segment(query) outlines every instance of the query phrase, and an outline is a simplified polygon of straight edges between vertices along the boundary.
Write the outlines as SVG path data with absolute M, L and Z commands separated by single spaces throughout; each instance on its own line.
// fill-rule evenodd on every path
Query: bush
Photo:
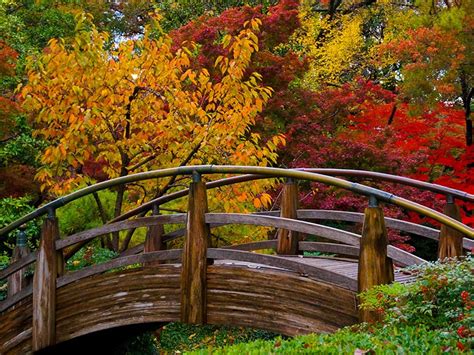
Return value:
M 4 300 L 6 298 L 7 294 L 7 283 L 6 279 L 4 280 L 0 280 L 0 301 Z M 0 270 L 4 269 L 4 268 L 8 267 L 9 263 L 9 257 L 0 254 Z
M 474 323 L 474 302 L 473 298 L 474 290 L 474 259 L 471 255 L 461 261 L 455 260 L 439 261 L 412 268 L 410 272 L 419 275 L 418 281 L 408 286 L 396 284 L 375 287 L 361 295 L 363 308 L 376 311 L 384 315 L 384 323 L 387 328 L 399 324 L 406 324 L 425 327 L 428 329 L 441 331 L 459 342 L 459 348 L 473 349 Z
M 3 211 L 0 215 L 0 228 L 4 227 L 34 210 L 33 206 L 29 205 L 29 196 L 18 198 L 6 198 L 0 199 L 0 211 Z M 26 224 L 26 232 L 28 243 L 30 249 L 35 249 L 38 243 L 40 232 L 41 219 L 37 219 Z M 19 231 L 17 228 L 16 230 L 9 233 L 6 239 L 2 241 L 2 245 L 0 247 L 0 252 L 8 251 L 9 253 L 14 248 L 16 241 L 16 237 Z
M 368 329 L 348 328 L 339 331 L 334 334 L 315 334 L 300 336 L 286 340 L 279 338 L 272 341 L 259 340 L 251 343 L 243 344 L 237 344 L 233 346 L 220 349 L 214 349 L 210 348 L 193 352 L 191 354 L 268 354 L 353 354 L 358 350 L 364 352 L 373 351 L 378 354 L 419 354 L 428 353 L 433 354 L 451 350 L 456 352 L 456 340 L 445 338 L 442 332 L 429 330 L 423 327 L 402 325 L 397 327 L 366 330 Z
M 108 249 L 99 247 L 91 246 L 87 246 L 79 250 L 72 258 L 67 261 L 66 268 L 67 270 L 72 271 L 78 270 L 88 266 L 97 265 L 103 263 L 112 259 L 118 255 L 117 253 Z

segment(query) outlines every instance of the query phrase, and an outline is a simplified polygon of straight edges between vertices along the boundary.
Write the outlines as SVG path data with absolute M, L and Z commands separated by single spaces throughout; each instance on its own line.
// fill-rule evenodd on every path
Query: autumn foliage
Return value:
M 123 35 L 140 33 L 135 37 L 117 37 L 116 33 L 101 32 L 103 17 L 77 16 L 75 36 L 66 38 L 53 38 L 43 50 L 30 57 L 24 82 L 18 95 L 0 96 L 0 122 L 18 113 L 17 102 L 29 114 L 36 136 L 49 143 L 41 154 L 36 176 L 46 196 L 56 196 L 86 184 L 151 169 L 190 164 L 216 164 L 274 165 L 288 167 L 326 167 L 371 170 L 406 176 L 474 193 L 474 159 L 471 109 L 474 90 L 472 65 L 473 35 L 472 2 L 419 2 L 408 5 L 393 1 L 358 1 L 280 0 L 270 5 L 230 7 L 219 14 L 208 11 L 165 35 L 157 15 L 147 14 L 149 5 L 137 3 L 132 9 L 143 16 L 117 28 L 125 28 Z M 318 184 L 302 184 L 301 204 L 306 207 L 360 211 L 368 204 L 365 198 Z M 217 198 L 225 210 L 246 209 L 249 205 L 260 210 L 278 202 L 278 192 L 265 185 L 255 184 L 218 192 L 225 196 L 230 192 L 235 196 L 235 203 Z M 124 203 L 132 203 L 164 193 L 174 182 L 131 186 L 128 191 L 119 191 L 114 213 L 118 216 Z M 364 181 L 372 186 L 379 187 L 439 210 L 444 206 L 444 197 L 406 187 Z M 0 40 L 0 75 L 11 74 L 18 55 L 7 42 Z M 433 223 L 386 205 L 386 215 L 418 222 Z M 392 231 L 391 243 L 411 251 L 409 237 Z M 464 223 L 474 225 L 473 206 L 460 203 Z

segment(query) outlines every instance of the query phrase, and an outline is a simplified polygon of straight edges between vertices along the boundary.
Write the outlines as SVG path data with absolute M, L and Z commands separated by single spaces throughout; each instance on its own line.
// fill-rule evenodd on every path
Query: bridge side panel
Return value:
M 208 323 L 235 326 L 246 326 L 268 330 L 287 335 L 305 334 L 311 332 L 332 332 L 343 326 L 357 323 L 357 317 L 355 293 L 346 289 L 300 276 L 294 273 L 268 268 L 255 269 L 244 266 L 220 265 L 210 265 L 207 269 Z M 57 344 L 83 335 L 111 328 L 136 324 L 180 321 L 180 282 L 181 268 L 179 264 L 131 269 L 96 275 L 66 285 L 57 289 L 56 335 Z M 31 353 L 32 302 L 30 298 L 0 314 L 0 353 L 4 354 Z
M 154 322 L 179 321 L 180 295 L 180 287 L 179 282 L 181 267 L 163 265 L 152 268 L 148 267 L 126 270 L 119 273 L 111 273 L 88 278 L 61 288 L 58 291 L 57 322 L 57 343 L 75 338 L 79 336 L 106 329 L 127 325 Z
M 208 323 L 251 327 L 264 329 L 291 336 L 313 332 L 332 332 L 344 326 L 357 323 L 357 313 L 355 293 L 326 283 L 319 282 L 287 272 L 230 266 L 216 265 L 208 267 Z
M 19 304 L 0 314 L 0 354 L 25 354 L 31 352 L 32 320 L 32 297 L 30 296 Z

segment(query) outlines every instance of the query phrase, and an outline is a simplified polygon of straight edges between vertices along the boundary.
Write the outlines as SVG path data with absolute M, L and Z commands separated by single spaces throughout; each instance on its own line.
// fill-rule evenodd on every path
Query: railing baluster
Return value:
M 446 258 L 458 257 L 463 255 L 463 234 L 456 230 L 443 224 L 441 225 L 439 242 L 438 247 L 438 257 L 441 261 Z M 443 213 L 448 216 L 459 221 L 461 221 L 460 209 L 458 205 L 456 205 L 454 199 L 452 195 L 447 195 L 447 201 Z
M 42 228 L 41 239 L 36 264 L 35 272 L 33 282 L 33 313 L 32 336 L 32 347 L 34 352 L 44 348 L 55 344 L 56 338 L 56 318 L 56 283 L 58 272 L 59 257 L 54 244 L 59 237 L 59 230 L 58 221 L 53 209 L 44 221 Z
M 158 224 L 149 227 L 147 232 L 145 241 L 144 246 L 144 253 L 152 252 L 166 249 L 166 244 L 163 242 L 162 237 L 164 234 L 164 228 L 163 224 Z M 153 208 L 153 215 L 159 215 L 159 207 L 155 205 Z M 151 266 L 156 265 L 162 263 L 161 261 L 146 263 L 145 266 Z
M 193 172 L 193 181 L 190 186 L 189 195 L 185 243 L 182 255 L 181 294 L 181 321 L 185 323 L 198 324 L 205 324 L 207 319 L 207 303 L 206 296 L 207 288 L 206 284 L 207 270 L 207 250 L 210 240 L 210 231 L 209 227 L 205 222 L 205 214 L 208 210 L 207 203 L 206 185 L 201 181 L 199 174 Z
M 358 271 L 358 291 L 359 293 L 369 289 L 377 285 L 390 283 L 394 281 L 394 273 L 392 260 L 387 257 L 387 249 L 388 241 L 383 212 L 374 196 L 370 196 L 369 205 L 365 210 L 365 214 L 362 235 L 360 243 L 360 249 Z M 360 310 L 359 317 L 361 321 L 366 322 L 379 320 L 379 316 L 375 312 L 363 310 Z
M 283 185 L 282 196 L 280 211 L 280 216 L 286 218 L 297 219 L 298 201 L 298 185 L 294 180 L 288 179 L 286 183 Z M 277 254 L 288 255 L 295 255 L 298 251 L 298 242 L 299 234 L 296 232 L 283 229 L 279 229 L 277 236 Z
M 22 290 L 27 285 L 27 281 L 25 278 L 25 274 L 26 268 L 23 268 L 15 273 L 8 277 L 8 297 L 10 297 Z M 29 249 L 27 245 L 27 240 L 25 230 L 27 225 L 23 225 L 19 228 L 20 231 L 17 237 L 16 245 L 13 251 L 12 259 L 11 261 L 12 263 L 21 259 L 29 253 Z

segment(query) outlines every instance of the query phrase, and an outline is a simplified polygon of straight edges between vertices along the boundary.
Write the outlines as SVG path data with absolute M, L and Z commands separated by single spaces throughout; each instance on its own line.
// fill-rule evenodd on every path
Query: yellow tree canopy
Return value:
M 77 29 L 77 34 L 70 45 L 60 40 L 52 40 L 42 55 L 29 61 L 28 83 L 21 89 L 25 108 L 31 115 L 36 126 L 35 134 L 51 143 L 41 157 L 42 166 L 36 175 L 41 184 L 55 194 L 63 193 L 94 178 L 84 173 L 84 167 L 91 161 L 100 165 L 102 173 L 111 178 L 147 170 L 187 164 L 234 164 L 265 165 L 276 160 L 276 147 L 283 139 L 277 136 L 261 149 L 258 135 L 249 131 L 256 117 L 271 95 L 272 89 L 261 85 L 259 73 L 245 74 L 252 55 L 258 48 L 258 39 L 254 32 L 258 30 L 259 20 L 252 21 L 235 37 L 225 36 L 221 42 L 229 54 L 216 60 L 216 67 L 220 69 L 221 78 L 211 78 L 208 70 L 192 63 L 198 49 L 193 45 L 194 52 L 184 48 L 173 50 L 171 38 L 162 33 L 157 25 L 147 28 L 144 38 L 122 42 L 108 49 L 108 34 L 98 32 L 83 15 Z

